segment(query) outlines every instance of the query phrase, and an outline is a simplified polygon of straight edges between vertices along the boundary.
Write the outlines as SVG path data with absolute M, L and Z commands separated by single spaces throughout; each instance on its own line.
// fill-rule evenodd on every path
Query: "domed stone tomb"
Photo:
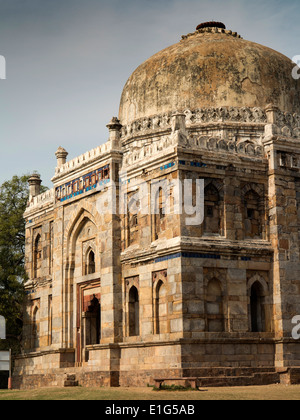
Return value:
M 119 115 L 120 122 L 125 125 L 140 118 L 187 109 L 194 110 L 205 107 L 221 107 L 225 106 L 240 107 L 259 107 L 264 108 L 270 103 L 275 103 L 284 112 L 300 112 L 300 92 L 299 83 L 292 78 L 292 70 L 295 65 L 292 61 L 283 55 L 267 47 L 242 39 L 237 33 L 218 27 L 208 27 L 204 25 L 194 33 L 184 36 L 180 42 L 159 52 L 139 66 L 127 81 L 122 94 Z
M 300 313 L 300 97 L 300 82 L 292 78 L 293 63 L 285 56 L 268 48 L 243 39 L 219 22 L 208 22 L 199 25 L 195 32 L 182 37 L 181 41 L 151 57 L 132 74 L 124 88 L 120 103 L 119 118 L 113 117 L 107 126 L 109 133 L 107 142 L 69 161 L 66 150 L 59 146 L 52 189 L 40 195 L 41 178 L 35 173 L 29 180 L 29 202 L 24 216 L 26 221 L 26 268 L 28 275 L 24 316 L 23 353 L 15 359 L 13 386 L 17 388 L 72 385 L 91 386 L 144 386 L 164 383 L 195 386 L 252 385 L 300 382 L 300 346 L 296 316 Z

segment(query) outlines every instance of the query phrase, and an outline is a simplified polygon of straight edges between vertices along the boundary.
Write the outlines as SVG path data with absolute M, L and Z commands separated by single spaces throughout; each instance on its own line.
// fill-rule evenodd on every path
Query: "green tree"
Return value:
M 24 298 L 24 283 L 26 280 L 26 274 L 24 266 L 25 252 L 25 222 L 23 216 L 29 197 L 28 181 L 29 175 L 19 176 L 15 176 L 9 181 L 4 182 L 0 188 L 0 314 L 6 318 L 7 341 L 0 344 L 17 349 L 21 337 L 22 325 L 22 309 Z M 42 191 L 46 190 L 43 186 Z

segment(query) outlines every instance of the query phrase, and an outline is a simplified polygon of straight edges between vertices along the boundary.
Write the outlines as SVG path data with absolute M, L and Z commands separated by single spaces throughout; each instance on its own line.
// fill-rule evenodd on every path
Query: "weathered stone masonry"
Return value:
M 244 40 L 237 34 L 220 27 L 213 28 L 205 26 L 143 63 L 133 74 L 125 86 L 121 99 L 119 119 L 115 118 L 108 124 L 109 140 L 103 145 L 68 162 L 66 151 L 61 147 L 56 151 L 57 162 L 52 190 L 39 194 L 40 178 L 35 174 L 30 181 L 30 200 L 24 216 L 26 220 L 26 267 L 28 275 L 24 330 L 23 353 L 15 359 L 14 386 L 20 388 L 39 386 L 63 386 L 66 375 L 75 374 L 80 386 L 123 386 L 154 384 L 154 378 L 198 377 L 198 385 L 241 385 L 299 381 L 300 343 L 291 338 L 292 318 L 300 313 L 299 239 L 300 207 L 300 87 L 292 77 L 293 65 L 289 59 L 270 49 Z M 132 205 L 137 192 L 146 186 L 136 207 L 140 209 L 150 204 L 151 184 L 175 180 L 204 179 L 204 222 L 200 225 L 188 225 L 185 219 L 191 215 L 178 212 L 174 188 L 169 191 L 171 214 L 164 214 L 165 197 L 158 188 L 156 214 L 119 213 L 121 192 L 126 191 L 128 204 Z M 116 212 L 106 211 L 114 202 L 116 196 Z M 193 203 L 197 195 L 193 188 Z

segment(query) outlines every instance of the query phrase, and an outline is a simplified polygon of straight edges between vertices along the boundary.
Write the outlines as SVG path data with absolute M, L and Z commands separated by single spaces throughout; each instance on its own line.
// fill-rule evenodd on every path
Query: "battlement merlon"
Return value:
M 68 154 L 65 149 L 60 147 L 56 152 L 57 162 L 57 166 L 55 170 L 55 174 L 51 181 L 57 186 L 58 182 L 60 182 L 62 178 L 64 178 L 69 175 L 73 172 L 76 172 L 80 169 L 84 168 L 98 160 L 104 159 L 108 155 L 114 152 L 120 153 L 121 151 L 120 134 L 122 126 L 117 118 L 113 117 L 107 127 L 109 131 L 109 138 L 107 142 L 67 162 L 66 161 L 66 157 Z
M 56 189 L 52 188 L 43 193 L 33 197 L 31 196 L 29 199 L 27 207 L 24 213 L 24 217 L 26 220 L 30 219 L 34 214 L 34 218 L 35 217 L 41 212 L 45 213 L 53 210 L 53 208 L 55 201 L 55 190 Z

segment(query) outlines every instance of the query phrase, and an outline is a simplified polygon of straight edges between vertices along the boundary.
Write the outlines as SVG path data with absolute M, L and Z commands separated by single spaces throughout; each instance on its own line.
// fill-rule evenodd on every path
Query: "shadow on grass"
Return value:
M 173 391 L 196 392 L 208 392 L 208 390 L 206 390 L 198 388 L 186 387 L 179 385 L 165 385 L 163 384 L 158 388 L 154 386 L 153 389 L 153 391 L 157 392 L 162 391 Z

